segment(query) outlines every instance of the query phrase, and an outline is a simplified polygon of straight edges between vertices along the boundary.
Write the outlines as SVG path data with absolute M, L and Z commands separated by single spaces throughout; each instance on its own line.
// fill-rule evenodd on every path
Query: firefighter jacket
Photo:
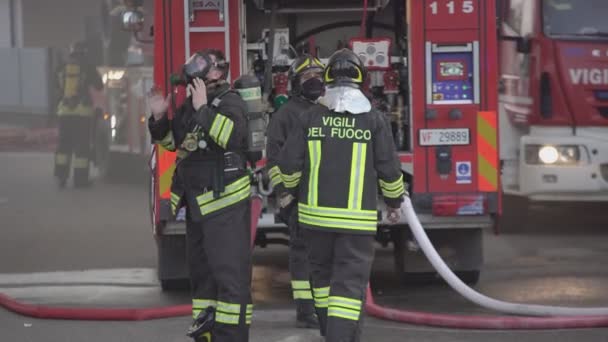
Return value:
M 89 64 L 80 62 L 75 60 L 71 60 L 60 69 L 58 78 L 59 86 L 62 91 L 61 98 L 57 107 L 57 113 L 59 116 L 74 115 L 89 117 L 94 113 L 90 91 L 93 88 L 99 91 L 103 90 L 103 83 L 102 79 L 94 66 Z
M 306 228 L 361 234 L 375 234 L 378 220 L 377 201 L 379 187 L 387 206 L 398 208 L 402 202 L 405 191 L 400 165 L 392 137 L 390 126 L 383 114 L 374 110 L 363 114 L 337 113 L 321 105 L 316 105 L 299 117 L 299 126 L 290 135 L 281 153 L 279 164 L 285 188 L 295 190 L 298 199 L 299 223 Z
M 298 96 L 294 96 L 275 113 L 273 115 L 270 121 L 267 133 L 267 145 L 266 150 L 268 175 L 269 175 L 271 184 L 277 194 L 282 193 L 284 189 L 278 162 L 280 152 L 288 137 L 289 133 L 293 131 L 296 126 L 299 115 L 311 108 L 314 104 L 308 100 Z
M 208 215 L 220 213 L 227 207 L 248 199 L 250 195 L 250 177 L 246 171 L 246 160 L 244 156 L 247 146 L 246 104 L 236 92 L 228 91 L 229 85 L 227 84 L 217 92 L 218 96 L 208 95 L 209 104 L 195 111 L 193 107 L 191 97 L 187 99 L 182 106 L 177 109 L 172 120 L 165 116 L 157 121 L 151 115 L 148 124 L 153 141 L 168 150 L 177 152 L 176 169 L 173 176 L 171 190 L 171 207 L 173 215 L 177 215 L 177 209 L 186 205 L 190 220 L 197 221 Z

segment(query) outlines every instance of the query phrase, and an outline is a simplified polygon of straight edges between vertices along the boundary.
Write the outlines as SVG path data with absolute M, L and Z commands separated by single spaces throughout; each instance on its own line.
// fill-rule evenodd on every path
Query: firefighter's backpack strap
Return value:
M 211 106 L 215 108 L 218 108 L 220 105 L 224 96 L 229 93 L 234 93 L 238 94 L 237 92 L 231 89 L 228 89 L 221 93 L 217 96 L 214 99 L 211 103 Z

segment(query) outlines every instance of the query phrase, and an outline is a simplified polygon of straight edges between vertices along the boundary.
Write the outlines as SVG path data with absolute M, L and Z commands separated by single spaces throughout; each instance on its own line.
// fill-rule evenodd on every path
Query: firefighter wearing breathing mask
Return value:
M 277 162 L 281 150 L 289 134 L 293 129 L 298 116 L 312 107 L 321 95 L 324 89 L 322 78 L 322 74 L 324 66 L 318 59 L 310 55 L 303 55 L 295 60 L 289 69 L 289 77 L 291 88 L 291 98 L 273 115 L 269 125 L 266 150 L 268 162 L 267 167 L 269 177 L 278 201 L 286 194 Z M 318 321 L 315 312 L 310 283 L 310 277 L 306 249 L 301 232 L 298 227 L 297 216 L 297 209 L 294 204 L 284 206 L 280 212 L 281 219 L 289 226 L 290 240 L 289 264 L 293 297 L 296 303 L 296 326 L 302 328 L 318 328 Z
M 400 218 L 399 209 L 406 191 L 389 123 L 384 114 L 374 109 L 361 90 L 365 78 L 366 70 L 360 59 L 349 49 L 338 50 L 331 56 L 323 74 L 326 90 L 319 103 L 299 117 L 299 123 L 290 135 L 279 157 L 279 165 L 285 186 L 298 200 L 298 222 L 303 231 L 310 262 L 313 295 L 320 322 L 321 332 L 327 342 L 356 342 L 360 340 L 361 321 L 366 290 L 374 254 L 374 240 L 378 223 L 377 196 L 380 189 L 388 208 L 388 219 L 394 223 Z
M 182 70 L 189 96 L 175 112 L 172 119 L 166 117 L 171 97 L 164 97 L 156 91 L 150 94 L 149 103 L 152 114 L 148 123 L 152 139 L 165 149 L 177 152 L 176 166 L 171 187 L 171 209 L 174 215 L 185 207 L 187 234 L 187 256 L 192 288 L 192 304 L 194 321 L 187 334 L 197 342 L 234 342 L 247 341 L 252 313 L 251 294 L 250 177 L 246 170 L 247 129 L 246 104 L 237 93 L 231 90 L 227 81 L 228 65 L 222 51 L 208 49 L 190 56 Z

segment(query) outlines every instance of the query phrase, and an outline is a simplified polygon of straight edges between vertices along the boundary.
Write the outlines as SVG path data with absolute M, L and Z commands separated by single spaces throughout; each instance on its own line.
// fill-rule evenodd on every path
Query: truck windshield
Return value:
M 591 39 L 595 38 L 608 39 L 608 18 L 605 13 L 608 13 L 608 1 L 604 0 L 543 0 L 543 19 L 544 31 L 546 35 L 554 37 L 567 37 L 571 38 L 576 37 L 582 39 Z

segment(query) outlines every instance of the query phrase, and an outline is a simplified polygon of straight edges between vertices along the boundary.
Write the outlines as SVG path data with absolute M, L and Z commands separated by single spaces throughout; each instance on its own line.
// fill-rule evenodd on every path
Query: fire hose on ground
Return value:
M 460 280 L 449 268 L 432 245 L 419 220 L 414 210 L 410 199 L 406 198 L 402 206 L 402 210 L 416 240 L 427 258 L 438 273 L 454 290 L 470 301 L 487 309 L 513 315 L 523 315 L 527 317 L 503 316 L 472 316 L 435 314 L 424 312 L 414 312 L 385 308 L 376 304 L 370 289 L 368 287 L 366 309 L 369 314 L 376 317 L 405 323 L 464 329 L 557 329 L 603 327 L 608 327 L 608 307 L 588 308 L 577 308 L 511 303 L 491 298 L 477 292 Z
M 375 303 L 371 290 L 367 291 L 366 309 L 369 314 L 378 318 L 412 324 L 463 329 L 558 329 L 581 328 L 608 327 L 608 308 L 572 308 L 511 303 L 496 300 L 476 292 L 463 283 L 446 265 L 431 244 L 414 211 L 410 200 L 406 199 L 402 208 L 414 235 L 421 248 L 431 263 L 448 284 L 467 299 L 485 308 L 509 314 L 526 315 L 528 317 L 504 316 L 472 316 L 441 314 L 400 310 L 383 307 Z M 51 307 L 23 303 L 0 293 L 0 306 L 22 315 L 42 319 L 129 321 L 146 320 L 191 315 L 191 305 L 182 305 L 153 308 L 73 308 Z M 252 198 L 252 238 L 255 237 L 258 219 L 262 210 L 262 198 L 255 194 Z

